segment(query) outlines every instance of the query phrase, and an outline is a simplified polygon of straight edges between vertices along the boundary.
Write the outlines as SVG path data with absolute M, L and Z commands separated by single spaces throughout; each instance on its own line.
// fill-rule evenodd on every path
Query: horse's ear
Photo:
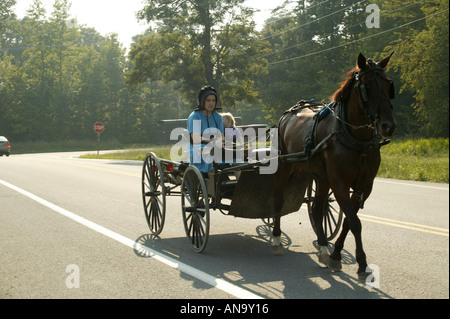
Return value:
M 384 59 L 377 63 L 377 67 L 378 66 L 382 68 L 386 68 L 389 63 L 389 61 L 391 57 L 394 53 L 393 51 L 389 56 L 385 57 Z
M 367 60 L 366 60 L 365 56 L 361 53 L 359 53 L 357 60 L 357 65 L 360 70 L 362 70 L 366 65 Z

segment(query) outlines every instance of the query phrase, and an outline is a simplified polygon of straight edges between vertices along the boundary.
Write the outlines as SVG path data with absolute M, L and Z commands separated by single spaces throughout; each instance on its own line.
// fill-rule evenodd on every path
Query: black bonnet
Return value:
M 204 102 L 207 96 L 211 95 L 215 95 L 216 97 L 216 103 L 215 110 L 220 109 L 222 108 L 218 106 L 218 96 L 217 92 L 215 88 L 210 86 L 205 86 L 201 88 L 201 89 L 198 96 L 198 103 L 197 109 L 202 110 L 200 109 L 204 109 Z

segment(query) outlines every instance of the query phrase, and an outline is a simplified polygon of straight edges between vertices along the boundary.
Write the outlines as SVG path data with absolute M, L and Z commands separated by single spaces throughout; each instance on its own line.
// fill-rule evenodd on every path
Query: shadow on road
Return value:
M 379 299 L 392 298 L 380 289 L 368 288 L 357 279 L 355 259 L 353 255 L 344 249 L 342 252 L 344 271 L 338 272 L 332 272 L 317 261 L 317 251 L 306 252 L 302 250 L 302 246 L 292 244 L 292 240 L 283 232 L 282 237 L 282 242 L 286 249 L 286 253 L 282 257 L 272 255 L 270 247 L 271 229 L 265 225 L 261 225 L 256 228 L 257 235 L 246 235 L 242 233 L 236 233 L 216 235 L 210 235 L 208 246 L 204 252 L 199 254 L 192 251 L 186 238 L 162 238 L 147 234 L 140 236 L 136 242 L 205 272 L 211 275 L 225 280 L 263 297 L 274 299 L 299 299 L 303 298 L 314 299 Z M 193 281 L 193 286 L 199 289 L 208 289 L 212 287 L 199 280 L 180 272 L 181 278 Z M 148 254 L 135 248 L 134 253 L 141 258 L 150 258 Z M 348 274 L 347 265 L 354 273 Z M 317 247 L 317 242 L 313 242 L 313 246 Z M 334 249 L 331 244 L 330 250 Z

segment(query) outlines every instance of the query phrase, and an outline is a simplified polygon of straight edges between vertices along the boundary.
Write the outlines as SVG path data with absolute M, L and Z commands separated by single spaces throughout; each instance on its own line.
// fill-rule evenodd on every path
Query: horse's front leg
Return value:
M 339 270 L 340 266 L 341 252 L 346 237 L 349 230 L 351 231 L 355 239 L 356 249 L 356 260 L 358 264 L 358 276 L 361 281 L 365 281 L 370 272 L 366 272 L 367 266 L 366 255 L 363 249 L 362 238 L 362 225 L 358 215 L 357 217 L 358 207 L 347 197 L 344 201 L 335 191 L 336 198 L 344 212 L 346 218 L 345 218 L 342 232 L 336 242 L 335 249 L 330 258 L 329 267 L 335 270 Z M 335 262 L 339 260 L 339 264 Z
M 366 272 L 367 266 L 366 255 L 363 249 L 362 238 L 362 225 L 360 220 L 357 215 L 357 211 L 353 209 L 349 216 L 347 215 L 349 227 L 355 239 L 356 249 L 356 260 L 358 264 L 358 269 L 357 273 L 360 281 L 365 281 L 370 274 L 370 272 Z
M 329 268 L 334 271 L 339 271 L 342 269 L 341 256 L 341 252 L 343 249 L 345 241 L 346 238 L 350 229 L 347 217 L 345 217 L 342 225 L 342 230 L 340 234 L 335 243 L 333 252 L 332 253 L 329 260 L 328 265 Z M 356 211 L 356 213 L 358 209 L 357 204 L 353 198 L 353 207 Z

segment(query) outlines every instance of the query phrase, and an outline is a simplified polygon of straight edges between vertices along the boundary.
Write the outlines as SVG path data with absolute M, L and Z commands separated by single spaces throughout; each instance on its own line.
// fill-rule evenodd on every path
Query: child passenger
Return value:
M 226 144 L 231 142 L 234 144 L 238 143 L 242 145 L 243 140 L 241 131 L 237 128 L 236 127 L 236 123 L 234 118 L 232 114 L 230 113 L 222 113 L 223 123 L 224 128 L 225 132 L 225 146 Z
M 225 148 L 228 149 L 232 149 L 233 151 L 231 162 L 227 157 L 227 153 L 225 156 L 225 162 L 230 163 L 236 163 L 243 162 L 244 156 L 244 141 L 242 133 L 239 128 L 236 127 L 236 123 L 234 118 L 231 113 L 221 113 L 223 119 Z M 238 171 L 234 173 L 238 179 L 240 175 L 240 172 Z

